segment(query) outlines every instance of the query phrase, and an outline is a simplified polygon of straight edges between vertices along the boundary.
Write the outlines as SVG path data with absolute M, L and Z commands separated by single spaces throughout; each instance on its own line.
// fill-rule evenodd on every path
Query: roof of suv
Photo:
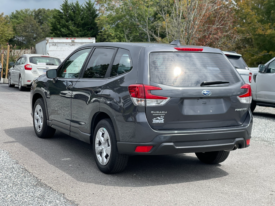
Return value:
M 161 51 L 167 50 L 168 51 L 175 51 L 174 47 L 185 48 L 203 48 L 203 52 L 210 52 L 217 53 L 221 53 L 221 50 L 209 47 L 202 46 L 188 45 L 183 45 L 179 46 L 161 43 L 139 43 L 117 42 L 106 42 L 102 43 L 95 43 L 81 46 L 83 47 L 88 46 L 109 46 L 127 48 L 131 48 L 142 47 L 152 51 L 160 50 Z

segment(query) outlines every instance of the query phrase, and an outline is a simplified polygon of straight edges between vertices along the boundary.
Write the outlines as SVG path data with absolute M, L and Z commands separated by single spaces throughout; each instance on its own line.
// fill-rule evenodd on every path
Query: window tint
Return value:
M 275 73 L 275 61 L 274 61 L 270 63 L 266 72 L 267 73 Z
M 111 74 L 110 76 L 115 76 L 128 72 L 132 69 L 132 64 L 129 51 L 123 49 L 119 49 L 117 53 L 112 67 Z
M 78 78 L 82 67 L 91 49 L 86 49 L 79 51 L 74 54 L 68 59 L 66 61 L 63 65 L 61 69 L 59 69 L 58 73 L 58 77 L 65 78 Z
M 176 53 L 168 52 L 161 53 L 151 53 L 149 63 L 150 77 L 150 81 L 153 82 L 166 85 L 178 87 L 200 87 L 200 84 L 205 81 L 226 81 L 231 83 L 229 84 L 234 84 L 240 80 L 230 64 L 223 55 L 219 54 L 207 53 L 188 53 L 180 52 Z
M 246 69 L 247 66 L 245 62 L 241 56 L 226 55 L 229 60 L 233 66 L 237 69 Z
M 83 78 L 104 78 L 111 61 L 114 53 L 115 51 L 114 49 L 96 48 L 92 56 L 84 73 Z
M 43 65 L 49 65 L 58 66 L 62 63 L 61 62 L 60 60 L 56 58 L 48 57 L 35 56 L 33 57 L 28 58 L 30 59 L 30 63 L 34 64 Z

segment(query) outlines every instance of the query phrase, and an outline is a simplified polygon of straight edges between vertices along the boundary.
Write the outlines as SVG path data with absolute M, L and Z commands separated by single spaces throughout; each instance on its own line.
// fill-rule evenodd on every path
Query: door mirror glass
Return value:
M 49 69 L 51 70 L 47 70 L 46 73 L 47 78 L 51 79 L 55 79 L 57 76 L 57 70 L 55 69 Z
M 9 67 L 14 67 L 14 62 L 10 62 L 9 65 Z
M 259 72 L 262 73 L 265 71 L 265 65 L 261 64 L 257 67 L 259 68 Z

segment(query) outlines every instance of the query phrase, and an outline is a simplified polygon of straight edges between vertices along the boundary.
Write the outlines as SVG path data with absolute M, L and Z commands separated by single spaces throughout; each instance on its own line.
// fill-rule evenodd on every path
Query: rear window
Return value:
M 46 57 L 34 56 L 36 57 L 30 57 L 30 59 L 29 57 L 30 63 L 40 65 L 47 65 L 58 66 L 62 63 L 61 62 L 59 59 L 50 57 Z
M 160 53 L 151 53 L 149 63 L 150 77 L 150 81 L 153 82 L 166 85 L 178 87 L 200 87 L 200 84 L 205 81 L 225 81 L 230 83 L 230 85 L 240 81 L 237 75 L 230 64 L 222 54 L 206 53 L 201 53 L 165 52 Z
M 236 56 L 226 55 L 229 60 L 233 66 L 237 69 L 246 69 L 247 65 L 241 56 Z

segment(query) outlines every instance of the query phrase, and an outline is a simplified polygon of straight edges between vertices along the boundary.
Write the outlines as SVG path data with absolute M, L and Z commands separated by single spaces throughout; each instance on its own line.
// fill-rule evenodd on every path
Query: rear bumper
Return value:
M 228 151 L 233 150 L 237 148 L 244 148 L 248 147 L 246 140 L 251 139 L 251 134 L 252 126 L 253 122 L 251 112 L 246 120 L 246 124 L 241 127 L 237 128 L 212 129 L 211 131 L 202 131 L 181 133 L 177 134 L 173 133 L 169 134 L 165 133 L 159 133 L 152 141 L 144 143 L 121 142 L 117 142 L 117 147 L 120 154 L 139 155 L 163 155 L 167 154 L 188 153 L 203 152 L 220 151 L 224 150 Z M 144 153 L 139 153 L 135 152 L 136 146 L 153 146 L 150 152 Z

